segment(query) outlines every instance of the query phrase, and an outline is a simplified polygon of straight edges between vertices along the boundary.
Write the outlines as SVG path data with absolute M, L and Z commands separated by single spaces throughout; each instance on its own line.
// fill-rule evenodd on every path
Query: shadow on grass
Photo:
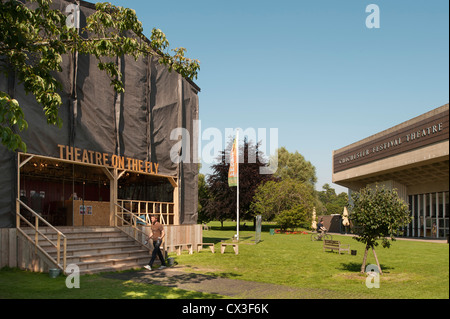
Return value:
M 354 272 L 360 272 L 362 264 L 362 262 L 360 263 L 351 262 L 349 263 L 341 263 L 339 268 L 336 269 L 347 271 Z M 380 264 L 380 266 L 383 272 L 385 273 L 389 273 L 389 271 L 387 271 L 394 268 L 387 266 L 383 264 Z M 369 262 L 367 265 L 370 264 Z
M 233 238 L 213 237 L 203 237 L 203 242 L 206 243 L 212 243 L 216 244 L 221 242 L 224 241 L 231 241 L 232 239 Z M 244 236 L 246 237 L 240 236 L 240 241 L 248 240 L 254 238 L 254 236 Z
M 208 272 L 207 274 L 193 273 L 175 272 L 157 271 L 158 270 L 150 272 L 142 271 L 138 271 L 118 273 L 103 273 L 101 277 L 126 281 L 132 281 L 136 283 L 156 285 L 174 288 L 183 288 L 183 286 L 188 285 L 202 284 L 209 281 L 216 280 L 219 278 L 223 278 L 234 279 L 242 276 L 242 275 L 230 272 Z
M 223 240 L 228 240 L 231 238 L 227 238 L 211 237 L 203 237 L 203 242 L 206 243 L 212 243 L 216 244 L 221 242 Z
M 222 228 L 219 224 L 219 226 L 212 225 L 210 230 L 221 231 L 235 231 L 236 229 L 236 224 L 232 225 L 224 225 Z M 281 228 L 277 225 L 264 225 L 264 223 L 261 227 L 261 232 L 270 232 L 270 228 L 271 229 Z M 240 230 L 243 231 L 255 231 L 255 228 L 252 222 L 250 224 L 245 226 L 241 224 L 240 226 Z

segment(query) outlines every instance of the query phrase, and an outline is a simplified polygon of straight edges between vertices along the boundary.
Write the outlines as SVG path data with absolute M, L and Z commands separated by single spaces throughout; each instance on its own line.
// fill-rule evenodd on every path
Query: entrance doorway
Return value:
M 450 213 L 449 196 L 449 191 L 445 192 L 441 192 L 413 195 L 409 195 L 409 203 L 411 212 L 412 222 L 407 228 L 407 236 L 434 238 L 446 238 L 449 233 L 449 217 Z

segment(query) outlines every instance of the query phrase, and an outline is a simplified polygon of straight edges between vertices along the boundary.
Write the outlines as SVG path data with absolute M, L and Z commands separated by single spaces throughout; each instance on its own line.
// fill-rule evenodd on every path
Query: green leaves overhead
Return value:
M 4 123 L 7 125 L 0 125 L 0 137 L 3 143 L 7 145 L 10 145 L 16 149 L 20 148 L 26 152 L 26 146 L 17 134 L 14 134 L 11 128 L 13 126 L 17 126 L 20 131 L 24 130 L 28 128 L 28 125 L 24 118 L 24 114 L 18 103 L 16 99 L 11 99 L 8 94 L 0 91 L 0 123 Z
M 127 55 L 133 56 L 136 60 L 141 56 L 149 55 L 158 57 L 160 63 L 166 65 L 170 71 L 174 70 L 184 77 L 192 80 L 197 77 L 200 68 L 199 61 L 185 57 L 185 48 L 177 48 L 168 52 L 169 43 L 162 31 L 154 28 L 149 40 L 144 36 L 142 24 L 138 19 L 134 10 L 115 6 L 109 3 L 97 3 L 95 12 L 86 19 L 86 26 L 80 30 L 66 25 L 67 15 L 60 11 L 50 9 L 51 0 L 29 0 L 36 3 L 31 9 L 18 0 L 1 0 L 0 5 L 0 72 L 7 76 L 14 74 L 19 83 L 23 84 L 26 92 L 35 96 L 38 103 L 42 105 L 48 124 L 62 126 L 62 121 L 57 114 L 62 102 L 57 90 L 62 88 L 52 75 L 55 71 L 61 72 L 62 55 L 73 52 L 94 55 L 98 61 L 98 67 L 109 75 L 111 84 L 116 92 L 125 92 L 121 74 L 117 64 L 101 59 Z M 22 113 L 15 113 L 20 107 L 5 93 L 1 92 L 0 115 L 0 140 L 10 150 L 21 149 L 26 152 L 26 147 L 16 131 L 22 131 L 28 126 Z

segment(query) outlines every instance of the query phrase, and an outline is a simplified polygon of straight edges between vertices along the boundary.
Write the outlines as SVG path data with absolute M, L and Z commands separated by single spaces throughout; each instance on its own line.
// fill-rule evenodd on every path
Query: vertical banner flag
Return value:
M 238 145 L 239 137 L 239 130 L 237 130 L 235 140 L 234 140 L 230 154 L 230 166 L 228 176 L 228 181 L 229 187 L 236 186 L 236 193 L 237 201 L 236 205 L 237 225 L 237 231 L 236 238 L 239 242 L 239 149 Z
M 238 172 L 238 164 L 237 151 L 238 153 L 237 144 L 237 137 L 236 137 L 232 146 L 232 148 L 230 154 L 230 165 L 228 175 L 228 181 L 229 187 L 237 186 Z

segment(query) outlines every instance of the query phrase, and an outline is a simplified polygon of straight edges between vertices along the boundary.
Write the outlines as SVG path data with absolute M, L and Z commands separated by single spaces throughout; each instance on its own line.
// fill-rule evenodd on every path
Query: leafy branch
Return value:
M 166 65 L 170 71 L 174 70 L 184 77 L 192 80 L 197 78 L 200 67 L 199 61 L 185 57 L 186 48 L 177 48 L 168 52 L 169 43 L 164 33 L 158 29 L 153 29 L 149 40 L 144 36 L 142 24 L 138 19 L 134 10 L 115 6 L 109 3 L 97 3 L 95 12 L 87 18 L 86 27 L 79 30 L 66 25 L 67 16 L 58 10 L 50 9 L 51 0 L 29 0 L 38 4 L 36 9 L 30 9 L 18 0 L 0 0 L 0 72 L 7 76 L 13 74 L 24 87 L 27 94 L 31 93 L 42 106 L 48 123 L 62 128 L 62 121 L 58 114 L 62 102 L 58 92 L 61 86 L 51 73 L 61 72 L 62 55 L 73 52 L 95 56 L 98 62 L 98 68 L 106 72 L 110 78 L 111 84 L 118 93 L 125 92 L 118 64 L 106 62 L 102 58 L 129 55 L 136 60 L 142 56 L 156 56 L 160 63 Z M 25 130 L 28 126 L 20 106 L 6 92 L 1 92 L 0 115 L 0 140 L 10 150 L 21 149 L 26 152 L 26 145 L 15 131 Z

